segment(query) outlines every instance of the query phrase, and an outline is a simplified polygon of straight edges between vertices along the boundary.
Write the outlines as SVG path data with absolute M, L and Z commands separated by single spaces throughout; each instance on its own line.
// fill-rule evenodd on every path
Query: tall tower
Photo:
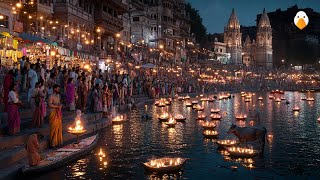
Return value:
M 235 10 L 233 9 L 227 25 L 224 29 L 224 42 L 226 45 L 226 51 L 228 54 L 229 52 L 231 56 L 230 59 L 230 63 L 235 64 L 242 64 L 242 35 L 240 32 L 240 24 L 238 19 L 235 13 Z
M 268 16 L 264 9 L 261 17 L 259 21 L 257 29 L 256 48 L 256 65 L 259 66 L 268 68 L 272 68 L 273 66 L 273 61 L 272 36 L 272 30 Z

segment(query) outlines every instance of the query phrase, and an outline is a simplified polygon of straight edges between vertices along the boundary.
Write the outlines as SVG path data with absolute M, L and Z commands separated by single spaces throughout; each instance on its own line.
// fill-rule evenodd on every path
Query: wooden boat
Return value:
M 304 101 L 308 99 L 306 97 L 302 97 L 302 98 L 300 99 Z
M 167 105 L 163 102 L 159 102 L 159 104 L 155 106 L 160 107 L 165 107 Z
M 169 119 L 170 118 L 168 113 L 164 113 L 162 114 L 158 117 L 159 121 L 168 121 Z
M 222 118 L 222 116 L 218 114 L 214 114 L 210 115 L 210 118 L 213 120 L 221 120 Z
M 197 118 L 197 120 L 204 120 L 206 117 L 206 115 L 198 115 Z
M 165 123 L 168 128 L 174 128 L 177 123 L 176 122 L 172 123 L 171 122 L 167 122 Z
M 239 142 L 235 140 L 219 140 L 215 143 L 217 143 L 219 147 L 224 148 L 231 147 L 235 146 L 239 144 Z
M 125 117 L 121 115 L 122 116 L 118 116 L 113 119 L 112 120 L 112 124 L 115 125 L 121 124 L 125 122 L 126 121 Z
M 251 99 L 247 99 L 246 97 L 245 102 L 251 102 Z
M 263 100 L 263 97 L 259 97 L 258 99 L 259 101 Z
M 190 97 L 187 95 L 184 99 L 186 100 L 190 100 Z
M 203 123 L 202 126 L 204 130 L 215 130 L 213 129 L 217 126 L 216 125 L 214 122 L 205 122 L 207 123 Z
M 217 131 L 211 130 L 205 130 L 203 133 L 204 137 L 207 138 L 217 138 L 219 134 Z
M 218 109 L 211 109 L 210 112 L 213 113 L 218 113 L 222 110 Z
M 80 140 L 78 144 L 70 144 L 56 150 L 49 150 L 45 152 L 44 153 L 45 159 L 40 162 L 40 165 L 31 167 L 28 165 L 22 168 L 22 170 L 23 174 L 28 175 L 39 175 L 39 173 L 42 173 L 50 171 L 62 166 L 70 162 L 75 160 L 84 155 L 90 152 L 97 144 L 99 136 L 97 133 L 96 135 Z
M 315 99 L 311 97 L 312 98 L 308 98 L 305 100 L 310 101 L 315 101 Z
M 183 97 L 178 97 L 178 100 L 182 101 L 186 98 Z
M 167 172 L 171 172 L 179 170 L 183 167 L 186 162 L 187 159 L 183 158 L 161 158 L 159 159 L 151 160 L 151 161 L 144 163 L 143 164 L 144 168 L 149 171 L 154 172 L 163 172 L 161 173 Z
M 234 117 L 236 118 L 236 120 L 242 121 L 246 120 L 247 116 L 245 115 L 242 115 Z
M 184 122 L 186 119 L 187 118 L 180 114 L 177 115 L 173 118 L 178 122 Z
M 275 101 L 276 102 L 281 102 L 281 99 L 280 98 L 276 98 Z
M 236 147 L 230 147 L 226 148 L 226 149 L 231 157 L 238 158 L 252 158 L 258 155 L 260 153 L 257 151 L 252 149 Z
M 270 99 L 274 99 L 274 96 L 269 95 L 271 96 L 267 97 Z
M 282 102 L 283 101 L 287 99 L 285 97 L 281 97 Z

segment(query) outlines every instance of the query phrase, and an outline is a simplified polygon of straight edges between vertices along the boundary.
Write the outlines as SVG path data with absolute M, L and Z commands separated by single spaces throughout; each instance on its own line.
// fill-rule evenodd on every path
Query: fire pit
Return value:
M 79 141 L 78 137 L 86 132 L 87 131 L 83 128 L 82 123 L 80 119 L 78 119 L 77 121 L 76 119 L 76 124 L 74 128 L 73 127 L 69 127 L 68 132 L 68 133 L 72 134 L 76 136 L 76 144 L 79 144 Z

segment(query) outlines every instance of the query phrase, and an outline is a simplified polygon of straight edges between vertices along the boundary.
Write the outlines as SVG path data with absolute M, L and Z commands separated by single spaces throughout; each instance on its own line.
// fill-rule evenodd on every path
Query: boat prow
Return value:
M 98 134 L 97 134 L 81 140 L 80 140 L 79 144 L 76 145 L 78 146 L 74 146 L 74 144 L 70 144 L 56 150 L 49 150 L 43 154 L 46 156 L 46 159 L 42 160 L 38 166 L 34 166 L 30 167 L 29 164 L 22 168 L 22 173 L 26 175 L 39 175 L 39 173 L 42 173 L 50 171 L 62 166 L 66 164 L 71 161 L 75 160 L 84 155 L 90 152 L 97 144 L 99 136 Z

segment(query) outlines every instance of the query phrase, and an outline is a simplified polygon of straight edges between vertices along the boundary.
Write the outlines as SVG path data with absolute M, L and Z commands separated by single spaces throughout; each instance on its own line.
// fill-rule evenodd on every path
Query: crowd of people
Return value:
M 283 86 L 289 88 L 297 85 L 295 81 L 287 80 L 280 76 L 270 80 L 266 80 L 267 75 L 257 77 L 250 74 L 242 75 L 240 80 L 235 78 L 229 80 L 222 75 L 216 74 L 214 82 L 204 81 L 205 78 L 200 80 L 200 75 L 207 73 L 204 68 L 195 67 L 196 71 L 190 71 L 191 66 L 187 67 L 172 68 L 158 67 L 151 69 L 144 69 L 130 62 L 121 62 L 122 66 L 121 70 L 106 71 L 93 67 L 92 70 L 82 68 L 78 65 L 70 67 L 64 66 L 58 66 L 58 62 L 54 64 L 53 68 L 49 69 L 38 59 L 36 63 L 32 64 L 28 57 L 23 57 L 15 68 L 11 69 L 2 68 L 1 71 L 5 71 L 6 74 L 3 80 L 2 90 L 3 94 L 2 102 L 4 105 L 4 110 L 8 115 L 8 135 L 14 135 L 20 132 L 20 119 L 19 108 L 31 108 L 33 113 L 31 126 L 35 128 L 41 128 L 47 118 L 50 126 L 50 144 L 52 148 L 62 144 L 62 110 L 74 111 L 78 109 L 85 113 L 90 112 L 102 112 L 106 114 L 119 107 L 128 105 L 130 108 L 134 105 L 136 100 L 133 95 L 139 95 L 148 96 L 154 98 L 169 96 L 173 97 L 177 94 L 184 93 L 201 93 L 225 91 L 262 90 L 270 90 L 273 88 Z

